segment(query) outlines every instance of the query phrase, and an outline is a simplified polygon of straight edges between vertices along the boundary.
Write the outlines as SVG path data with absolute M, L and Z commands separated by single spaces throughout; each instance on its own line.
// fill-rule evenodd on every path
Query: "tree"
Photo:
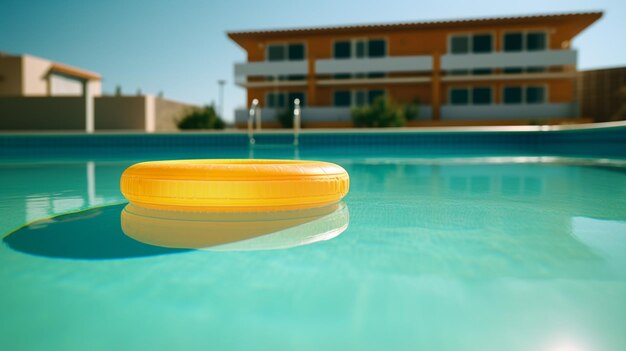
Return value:
M 414 98 L 412 102 L 413 103 L 406 104 L 404 107 L 405 117 L 407 121 L 410 121 L 417 120 L 419 115 L 419 100 L 418 98 Z
M 177 123 L 179 129 L 183 130 L 188 129 L 225 129 L 225 123 L 217 114 L 213 105 L 209 105 L 199 109 L 193 109 Z
M 356 127 L 403 127 L 406 123 L 405 108 L 393 102 L 388 97 L 381 96 L 373 101 L 369 106 L 360 107 L 352 110 L 352 116 L 353 122 Z

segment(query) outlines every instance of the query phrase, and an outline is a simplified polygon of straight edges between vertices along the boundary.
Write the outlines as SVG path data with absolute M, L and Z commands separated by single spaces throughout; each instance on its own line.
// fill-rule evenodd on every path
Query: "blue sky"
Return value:
M 245 52 L 226 37 L 225 31 L 253 29 L 445 19 L 492 16 L 599 10 L 605 11 L 605 17 L 577 37 L 573 45 L 579 49 L 579 69 L 626 65 L 626 46 L 622 44 L 626 36 L 626 1 L 527 0 L 523 1 L 467 1 L 367 0 L 345 1 L 332 0 L 248 1 L 199 1 L 113 0 L 101 1 L 1 0 L 0 5 L 0 51 L 18 54 L 27 53 L 91 70 L 103 74 L 103 91 L 111 94 L 117 85 L 121 85 L 124 93 L 134 93 L 139 89 L 145 93 L 157 94 L 160 90 L 170 99 L 199 104 L 217 102 L 218 90 L 217 79 L 226 79 L 225 98 L 225 117 L 232 121 L 232 109 L 244 105 L 244 90 L 233 85 L 233 62 L 245 61 Z

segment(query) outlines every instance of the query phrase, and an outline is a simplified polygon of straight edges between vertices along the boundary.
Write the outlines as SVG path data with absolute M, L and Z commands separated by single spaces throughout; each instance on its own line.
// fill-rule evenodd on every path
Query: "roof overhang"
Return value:
M 99 74 L 85 70 L 73 67 L 58 63 L 53 62 L 49 70 L 49 74 L 60 74 L 66 76 L 83 80 L 101 80 L 101 76 Z
M 228 37 L 237 43 L 241 41 L 258 39 L 316 35 L 333 35 L 374 32 L 407 31 L 441 29 L 452 29 L 466 27 L 501 26 L 525 24 L 527 25 L 560 22 L 581 21 L 579 32 L 603 16 L 603 12 L 597 11 L 595 12 L 563 13 L 519 16 L 477 18 L 473 19 L 443 20 L 376 24 L 365 24 L 341 26 L 312 27 L 306 28 L 274 29 L 251 31 L 239 31 L 227 32 Z

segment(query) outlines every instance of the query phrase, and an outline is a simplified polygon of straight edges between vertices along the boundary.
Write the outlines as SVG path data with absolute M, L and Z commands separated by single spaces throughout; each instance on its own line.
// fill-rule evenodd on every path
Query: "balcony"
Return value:
M 302 115 L 301 115 L 303 125 L 313 122 L 322 123 L 331 122 L 351 122 L 351 107 L 303 107 L 301 111 Z M 261 117 L 262 123 L 275 123 L 277 121 L 275 116 L 279 113 L 283 112 L 286 108 L 261 108 Z M 240 125 L 247 123 L 248 115 L 248 109 L 237 109 L 235 112 L 235 123 Z
M 479 105 L 441 105 L 441 121 L 461 121 L 465 120 L 496 121 L 544 119 L 559 119 L 576 118 L 579 114 L 578 103 L 543 103 L 539 104 L 501 104 Z M 303 107 L 302 112 L 302 122 L 304 126 L 314 124 L 351 123 L 351 107 Z M 277 124 L 276 115 L 285 109 L 271 108 L 261 108 L 262 123 L 266 125 Z M 426 104 L 419 107 L 417 121 L 428 121 L 432 119 L 432 107 Z M 235 113 L 235 123 L 240 126 L 247 124 L 248 114 L 248 109 L 237 109 Z
M 269 62 L 265 61 L 242 63 L 235 64 L 235 82 L 238 84 L 242 84 L 246 83 L 247 77 L 256 76 L 260 76 L 299 75 L 306 75 L 308 71 L 307 61 L 302 60 L 300 61 L 275 61 Z
M 531 119 L 538 118 L 542 119 L 547 118 L 574 118 L 578 116 L 578 105 L 575 103 L 542 103 L 540 104 L 503 104 L 481 105 L 442 105 L 441 112 L 442 120 L 452 121 L 453 120 L 494 120 Z
M 330 107 L 303 107 L 301 111 L 302 115 L 302 122 L 304 126 L 313 123 L 351 123 L 352 119 L 351 116 L 352 107 Z M 261 117 L 262 123 L 276 123 L 276 114 L 284 111 L 284 108 L 261 108 Z M 237 109 L 235 112 L 235 121 L 236 125 L 246 125 L 249 111 L 246 109 Z M 430 105 L 420 105 L 418 115 L 418 120 L 430 120 L 432 117 L 432 109 Z
M 355 73 L 382 72 L 386 73 L 393 72 L 409 72 L 428 71 L 432 70 L 432 56 L 398 56 L 394 57 L 372 58 L 342 59 L 321 59 L 316 61 L 316 74 Z
M 545 51 L 519 52 L 498 52 L 479 54 L 447 54 L 442 56 L 441 63 L 442 70 L 468 69 L 482 69 L 495 68 L 518 67 L 539 67 L 569 65 L 576 65 L 577 59 L 577 52 L 574 50 L 547 50 Z

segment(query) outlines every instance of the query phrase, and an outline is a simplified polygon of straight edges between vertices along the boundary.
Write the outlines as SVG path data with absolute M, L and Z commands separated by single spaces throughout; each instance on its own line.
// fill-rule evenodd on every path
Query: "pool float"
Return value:
M 136 164 L 126 169 L 121 176 L 120 184 L 121 192 L 133 204 L 151 209 L 190 211 L 244 212 L 293 210 L 320 207 L 339 202 L 349 191 L 349 176 L 343 168 L 332 163 L 313 161 L 285 160 L 225 159 L 208 160 L 182 160 L 145 162 Z
M 343 202 L 311 209 L 287 211 L 229 213 L 207 212 L 187 212 L 150 209 L 129 204 L 121 212 L 121 230 L 129 237 L 146 244 L 161 247 L 183 249 L 202 249 L 212 251 L 242 251 L 283 249 L 310 244 L 331 239 L 339 235 L 348 227 L 349 219 L 348 207 Z

